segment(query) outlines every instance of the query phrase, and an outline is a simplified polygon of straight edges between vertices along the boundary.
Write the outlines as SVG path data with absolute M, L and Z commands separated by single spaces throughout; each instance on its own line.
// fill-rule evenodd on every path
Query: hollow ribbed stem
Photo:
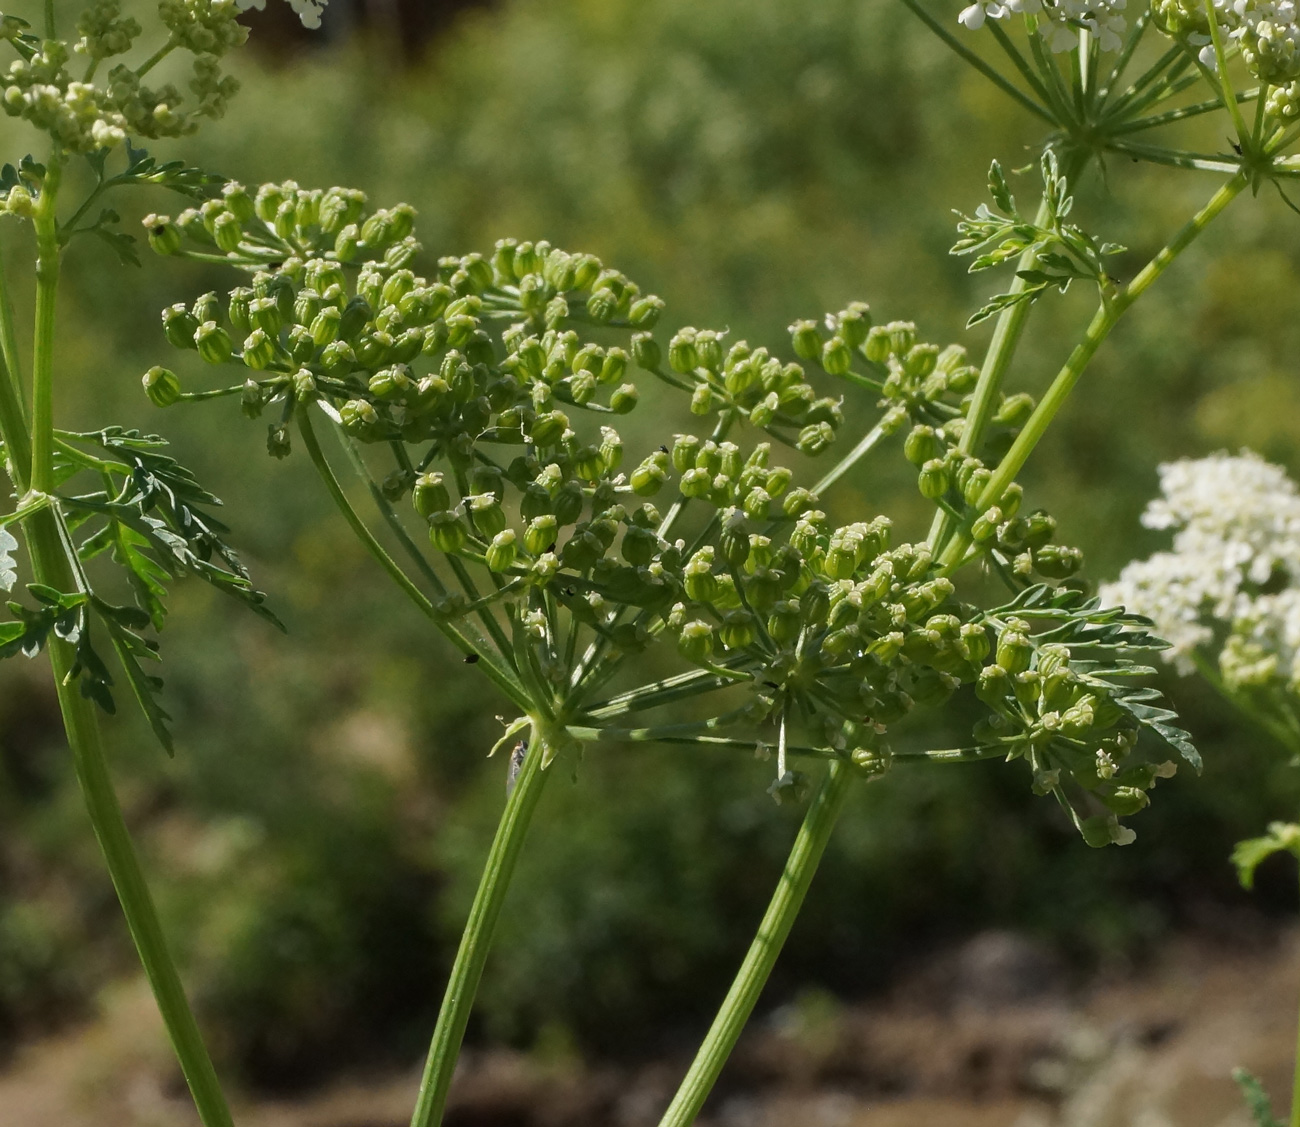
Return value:
M 53 351 L 55 327 L 55 308 L 60 266 L 60 250 L 57 233 L 56 207 L 62 167 L 56 155 L 49 160 L 33 220 L 37 239 L 36 302 L 33 366 L 32 466 L 30 484 L 36 491 L 49 492 L 53 490 Z
M 739 971 L 685 1079 L 661 1121 L 659 1127 L 687 1127 L 694 1122 L 754 1008 L 799 911 L 846 798 L 854 769 L 841 759 L 832 763 L 811 803 L 790 854 L 775 893 Z
M 211 1061 L 186 998 L 109 776 L 94 705 L 81 695 L 76 679 L 69 675 L 76 659 L 72 645 L 51 635 L 48 649 L 67 737 L 90 818 L 135 945 L 204 1127 L 231 1127 L 232 1120 Z M 69 593 L 78 587 L 56 511 L 46 507 L 24 521 L 36 580 Z
M 530 743 L 519 774 L 508 796 L 460 943 L 432 1039 L 411 1124 L 415 1127 L 435 1127 L 442 1122 L 453 1074 L 497 922 L 530 823 L 549 772 L 543 765 L 543 723 L 534 719 Z
M 1101 304 L 1088 328 L 994 473 L 978 502 L 978 509 L 986 509 L 1000 499 L 1046 431 L 1099 347 L 1125 312 L 1160 276 L 1177 257 L 1249 183 L 1250 174 L 1243 169 L 1218 190 L 1211 199 L 1143 269 L 1129 284 Z M 961 561 L 970 543 L 969 535 L 960 535 L 950 541 L 939 559 L 950 570 Z

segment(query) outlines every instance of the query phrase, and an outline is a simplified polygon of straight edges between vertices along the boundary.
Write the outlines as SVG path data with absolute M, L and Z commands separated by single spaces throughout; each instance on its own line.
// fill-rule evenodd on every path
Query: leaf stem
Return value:
M 74 763 L 92 824 L 137 950 L 204 1127 L 231 1127 L 232 1121 L 214 1069 L 189 1006 L 112 785 L 93 704 L 83 696 L 71 672 L 77 659 L 72 645 L 53 636 L 48 645 L 55 686 Z M 62 591 L 76 590 L 77 585 L 56 511 L 46 506 L 24 522 L 36 580 Z
M 544 722 L 533 715 L 531 737 L 518 778 L 509 793 L 463 933 L 434 1032 L 410 1127 L 436 1127 L 442 1120 L 455 1067 L 473 1003 L 491 945 L 492 936 L 533 815 L 549 773 L 543 765 L 545 734 Z
M 7 283 L 2 260 L 0 260 L 0 357 L 3 361 L 4 374 L 0 381 L 0 433 L 3 437 L 15 488 L 20 495 L 26 493 L 30 483 L 32 452 L 24 401 L 21 388 L 21 376 Z
M 831 763 L 813 799 L 792 848 L 776 890 L 739 971 L 687 1075 L 660 1122 L 660 1127 L 689 1127 L 697 1117 L 758 1000 L 799 911 L 845 801 L 854 772 L 848 763 L 838 760 Z

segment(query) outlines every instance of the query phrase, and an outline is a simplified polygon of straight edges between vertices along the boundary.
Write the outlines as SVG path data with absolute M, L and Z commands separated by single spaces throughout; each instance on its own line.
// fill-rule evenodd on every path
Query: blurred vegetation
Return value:
M 541 238 L 601 255 L 668 300 L 668 324 L 712 325 L 784 349 L 785 324 L 863 297 L 882 319 L 915 318 L 925 339 L 984 342 L 961 326 L 993 285 L 948 256 L 953 208 L 977 204 L 991 156 L 1014 168 L 1032 163 L 1035 126 L 943 50 L 899 4 L 841 0 L 519 0 L 463 18 L 416 67 L 396 71 L 384 40 L 334 37 L 321 50 L 245 58 L 233 114 L 187 154 L 236 179 L 360 185 L 381 202 L 412 201 L 430 254 L 488 249 L 497 237 Z M 168 762 L 131 718 L 109 724 L 121 792 L 191 980 L 228 1063 L 263 1085 L 305 1084 L 339 1062 L 418 1056 L 502 800 L 502 764 L 484 762 L 503 705 L 401 601 L 329 509 L 301 456 L 279 464 L 261 455 L 265 432 L 226 402 L 155 412 L 139 392 L 139 374 L 165 353 L 157 310 L 227 281 L 219 272 L 154 260 L 132 272 L 96 246 L 76 246 L 66 275 L 58 358 L 68 425 L 116 422 L 164 431 L 203 481 L 223 497 L 257 579 L 290 627 L 285 638 L 194 587 L 183 587 L 165 637 L 168 707 L 177 718 L 177 758 Z M 992 764 L 897 772 L 855 794 L 768 997 L 813 984 L 851 995 L 877 987 L 916 953 L 981 926 L 1016 926 L 1060 944 L 1078 965 L 1143 956 L 1179 926 L 1294 907 L 1290 873 L 1265 867 L 1253 899 L 1236 890 L 1227 857 L 1232 841 L 1296 810 L 1300 786 L 1279 752 L 1191 682 L 1168 685 L 1206 753 L 1206 774 L 1165 783 L 1127 850 L 1089 851 L 1019 770 Z M 711 1011 L 768 896 L 800 813 L 765 796 L 771 768 L 744 758 L 640 747 L 590 750 L 574 784 L 551 787 L 513 890 L 474 1035 L 645 1053 Z M 1101 578 L 1157 543 L 1137 525 L 1161 459 L 1247 444 L 1299 471 L 1300 220 L 1268 194 L 1238 203 L 1117 331 L 1023 477 L 1031 502 L 1047 505 Z M 84 1009 L 104 979 L 132 966 L 127 941 L 82 812 L 44 670 L 17 658 L 0 671 L 0 1039 Z M 1133 248 L 1125 263 L 1140 264 L 1215 186 L 1211 177 L 1126 165 L 1091 174 L 1079 201 L 1091 227 Z M 1084 294 L 1042 305 L 1012 377 L 1030 391 L 1044 387 L 1088 310 Z M 865 463 L 835 501 L 862 513 L 924 514 L 896 449 Z M 959 742 L 970 720 L 956 710 L 902 737 L 943 747 Z M 172 206 L 156 199 L 124 201 L 123 213 Z M 20 156 L 28 139 L 8 128 L 4 151 Z

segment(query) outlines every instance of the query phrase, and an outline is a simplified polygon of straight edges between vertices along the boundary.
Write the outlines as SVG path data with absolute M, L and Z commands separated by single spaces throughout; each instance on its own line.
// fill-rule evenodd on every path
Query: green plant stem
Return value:
M 452 1078 L 475 996 L 491 946 L 492 937 L 529 825 L 550 772 L 543 766 L 543 722 L 534 717 L 529 748 L 518 777 L 506 801 L 462 937 L 435 1028 L 411 1123 L 412 1127 L 435 1127 L 442 1122 Z
M 1293 1071 L 1293 1089 L 1289 1120 L 1289 1127 L 1300 1127 L 1300 1019 L 1298 1019 L 1295 1053 L 1295 1061 Z
M 4 374 L 0 381 L 0 433 L 3 437 L 15 488 L 20 495 L 26 493 L 30 483 L 32 453 L 30 436 L 21 388 L 21 375 L 3 261 L 0 259 L 0 357 L 3 361 Z
M 687 1075 L 660 1122 L 660 1127 L 689 1127 L 700 1112 L 759 997 L 799 911 L 845 801 L 854 772 L 848 763 L 838 760 L 831 763 L 803 821 L 776 890 L 741 967 Z
M 445 619 L 379 543 L 349 501 L 321 449 L 311 422 L 308 407 L 304 405 L 297 410 L 298 423 L 308 454 L 332 499 L 354 533 L 407 597 L 464 653 L 477 653 L 488 677 L 520 708 L 528 708 L 529 698 L 512 673 L 498 664 L 494 655 L 478 651 Z
M 60 249 L 57 230 L 56 206 L 62 166 L 56 156 L 51 156 L 33 218 L 37 242 L 36 285 L 36 304 L 33 363 L 32 467 L 29 486 L 40 492 L 50 493 L 54 487 L 53 468 L 53 351 L 55 327 L 55 306 L 60 270 Z
M 112 786 L 93 704 L 81 695 L 76 679 L 70 674 L 76 659 L 74 647 L 51 635 L 48 648 L 60 708 L 77 775 L 93 827 L 135 945 L 204 1127 L 232 1127 L 231 1116 L 210 1058 L 200 1034 L 164 936 L 155 907 Z M 68 557 L 69 548 L 56 511 L 47 506 L 24 521 L 36 580 L 62 591 L 76 591 L 81 584 Z
M 982 511 L 993 505 L 1001 498 L 1061 408 L 1099 347 L 1125 312 L 1249 183 L 1250 173 L 1243 169 L 1218 190 L 1210 200 L 1144 268 L 1129 284 L 1102 302 L 1081 340 L 1076 346 L 1011 447 L 994 472 L 976 507 Z M 970 544 L 969 536 L 964 534 L 951 539 L 940 557 L 941 564 L 949 570 L 959 564 Z

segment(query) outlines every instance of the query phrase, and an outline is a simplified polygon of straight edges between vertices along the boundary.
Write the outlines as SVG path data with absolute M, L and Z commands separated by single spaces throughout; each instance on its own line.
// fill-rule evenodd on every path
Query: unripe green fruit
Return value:
M 517 557 L 516 534 L 513 529 L 504 529 L 495 535 L 485 554 L 486 563 L 490 571 L 498 573 L 505 572 L 513 565 Z
M 183 240 L 181 231 L 169 217 L 150 213 L 143 222 L 149 244 L 154 251 L 162 255 L 175 255 L 181 250 Z
M 177 348 L 192 349 L 196 347 L 194 335 L 199 326 L 196 319 L 183 303 L 177 303 L 163 311 L 162 318 L 164 333 L 169 343 Z
M 181 387 L 179 379 L 175 373 L 168 369 L 155 365 L 143 376 L 142 383 L 148 397 L 156 407 L 167 407 L 178 401 L 181 395 Z
M 750 611 L 739 609 L 730 611 L 724 615 L 719 635 L 724 646 L 728 649 L 741 649 L 752 645 L 756 637 L 756 628 Z
M 702 445 L 700 440 L 694 435 L 677 435 L 672 448 L 671 457 L 673 468 L 679 473 L 684 473 L 696 467 L 699 454 Z
M 868 305 L 863 302 L 853 302 L 838 315 L 839 334 L 851 348 L 858 348 L 865 342 L 872 325 L 872 320 Z
M 225 212 L 216 218 L 212 232 L 214 240 L 219 249 L 227 253 L 237 251 L 243 236 L 242 227 L 238 219 L 232 214 Z
M 373 405 L 366 401 L 353 399 L 346 402 L 339 408 L 340 422 L 344 429 L 350 433 L 364 437 L 369 430 L 378 424 L 379 416 Z
M 994 663 L 982 669 L 976 683 L 976 696 L 989 707 L 997 707 L 1004 703 L 1011 690 L 1011 681 L 1006 669 Z
M 996 532 L 998 526 L 1002 521 L 1001 510 L 994 506 L 988 509 L 975 520 L 971 529 L 971 538 L 976 543 L 984 543 L 992 539 Z
M 1010 675 L 1015 675 L 1028 670 L 1032 655 L 1032 646 L 1028 637 L 1024 632 L 1009 627 L 1002 632 L 998 641 L 996 663 Z
M 252 327 L 249 315 L 249 306 L 255 295 L 252 290 L 246 287 L 238 287 L 230 292 L 227 313 L 228 318 L 233 328 L 239 333 L 246 334 L 250 331 Z
M 837 335 L 828 340 L 822 349 L 820 359 L 821 365 L 826 372 L 832 375 L 844 375 L 849 371 L 852 363 L 852 352 L 848 343 L 841 337 Z
M 231 360 L 233 345 L 229 334 L 214 321 L 209 320 L 199 326 L 195 334 L 195 344 L 202 359 L 211 364 L 221 364 Z
M 524 536 L 524 548 L 532 555 L 537 556 L 549 550 L 556 542 L 559 524 L 555 516 L 551 514 L 543 514 L 532 519 L 526 529 Z
M 947 493 L 949 486 L 948 472 L 944 462 L 939 459 L 931 459 L 922 466 L 918 479 L 918 486 L 922 495 L 930 500 L 937 500 L 941 498 Z
M 648 295 L 633 302 L 628 310 L 628 320 L 635 327 L 645 329 L 652 328 L 658 321 L 664 308 L 664 301 L 655 295 Z
M 246 339 L 243 345 L 242 358 L 245 365 L 255 370 L 264 370 L 270 367 L 275 358 L 275 344 L 265 331 L 259 328 L 253 330 Z
M 806 361 L 818 360 L 822 355 L 823 346 L 821 336 L 816 322 L 811 320 L 799 320 L 789 326 L 793 348 L 797 356 Z
M 714 653 L 714 629 L 708 622 L 696 620 L 687 623 L 682 627 L 678 642 L 678 650 L 687 660 L 697 663 L 707 663 Z
M 419 515 L 428 520 L 437 512 L 448 509 L 450 505 L 450 494 L 444 483 L 444 475 L 438 472 L 430 472 L 422 475 L 416 479 L 412 493 L 412 502 Z
M 929 461 L 940 457 L 943 453 L 943 445 L 933 427 L 926 425 L 918 425 L 911 430 L 904 441 L 904 454 L 907 460 L 918 467 Z
M 455 554 L 465 546 L 468 538 L 468 530 L 456 512 L 451 509 L 433 513 L 430 519 L 430 540 L 437 549 L 447 554 Z
M 294 325 L 289 332 L 287 340 L 287 350 L 294 363 L 305 364 L 315 355 L 316 345 L 308 329 L 301 325 Z
M 644 460 L 630 476 L 630 484 L 634 492 L 639 496 L 648 497 L 657 494 L 667 479 L 667 456 L 659 451 Z
M 269 297 L 254 298 L 249 304 L 249 319 L 255 329 L 259 329 L 271 337 L 277 336 L 282 325 L 281 313 L 275 298 Z
M 563 526 L 573 524 L 580 517 L 583 510 L 585 498 L 581 487 L 576 481 L 570 481 L 560 488 L 554 498 L 554 513 L 559 523 Z

